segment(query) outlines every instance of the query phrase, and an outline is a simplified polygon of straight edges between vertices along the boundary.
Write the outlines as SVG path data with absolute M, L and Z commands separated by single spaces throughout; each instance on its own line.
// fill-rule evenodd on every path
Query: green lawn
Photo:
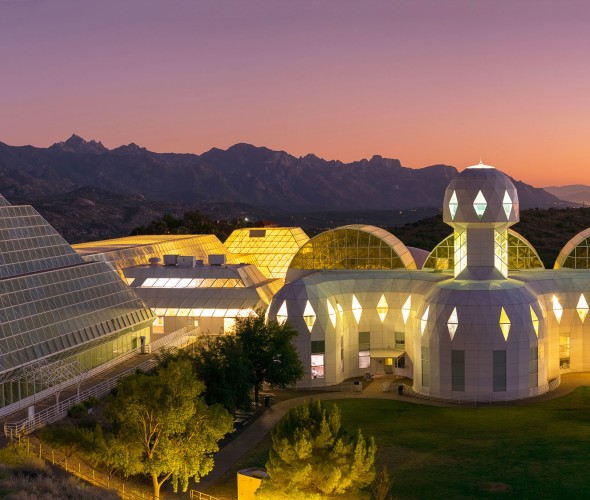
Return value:
M 462 408 L 443 408 L 386 400 L 348 399 L 336 402 L 342 411 L 343 425 L 352 431 L 360 427 L 365 435 L 374 435 L 378 448 L 378 465 L 388 464 L 394 481 L 395 498 L 539 498 L 590 498 L 590 388 L 584 387 L 563 398 L 541 403 L 503 407 Z M 263 466 L 271 439 L 267 438 L 262 444 L 239 461 L 238 467 L 226 475 L 218 489 L 219 494 L 235 495 L 235 471 L 250 466 Z

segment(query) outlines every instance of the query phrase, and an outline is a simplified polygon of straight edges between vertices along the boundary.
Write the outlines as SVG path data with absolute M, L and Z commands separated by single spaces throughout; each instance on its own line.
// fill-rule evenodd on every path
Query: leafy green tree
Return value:
M 304 376 L 304 369 L 296 348 L 294 342 L 298 335 L 297 331 L 287 323 L 280 324 L 274 321 L 266 322 L 263 312 L 259 311 L 257 313 L 243 318 L 236 318 L 234 330 L 235 335 L 242 348 L 244 355 L 250 364 L 252 377 L 254 382 L 255 401 L 258 405 L 260 391 L 264 382 L 282 388 L 294 384 Z
M 338 407 L 327 408 L 319 401 L 311 401 L 290 410 L 277 426 L 272 434 L 272 446 L 266 468 L 270 478 L 260 489 L 259 497 L 264 498 L 321 498 L 326 495 L 338 495 L 350 490 L 356 490 L 371 484 L 375 477 L 375 458 L 376 448 L 373 438 L 365 439 L 360 430 L 353 436 L 348 436 L 341 426 L 341 417 Z
M 242 346 L 237 337 L 229 335 L 212 338 L 197 347 L 194 354 L 194 366 L 197 377 L 206 384 L 205 399 L 208 404 L 220 404 L 230 411 L 237 409 L 249 409 L 251 401 L 250 395 L 254 384 L 252 365 L 245 356 Z
M 117 440 L 125 446 L 127 453 L 110 455 L 111 467 L 119 460 L 126 475 L 137 474 L 147 474 L 152 478 L 154 497 L 159 498 L 160 487 L 171 478 L 175 492 L 180 481 L 183 491 L 187 490 L 189 478 L 193 477 L 197 481 L 213 468 L 213 453 L 218 450 L 218 441 L 233 429 L 233 419 L 221 406 L 207 406 L 200 396 L 204 389 L 204 384 L 195 378 L 189 360 L 171 361 L 154 375 L 137 374 L 118 381 L 116 395 L 107 404 L 106 415 L 114 423 Z

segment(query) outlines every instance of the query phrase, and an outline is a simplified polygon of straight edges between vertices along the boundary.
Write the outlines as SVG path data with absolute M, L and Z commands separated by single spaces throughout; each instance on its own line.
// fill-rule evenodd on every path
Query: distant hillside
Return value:
M 398 160 L 374 156 L 370 159 L 348 163 L 324 160 L 313 155 L 298 158 L 285 152 L 240 143 L 226 150 L 214 149 L 200 155 L 167 153 L 154 153 L 134 144 L 109 150 L 99 142 L 87 141 L 75 135 L 46 149 L 29 146 L 15 147 L 0 143 L 0 193 L 7 197 L 25 197 L 30 200 L 41 196 L 60 195 L 87 186 L 117 193 L 143 196 L 147 199 L 186 204 L 205 203 L 237 203 L 293 211 L 383 210 L 425 208 L 440 208 L 446 186 L 458 172 L 453 166 L 437 165 L 416 169 L 404 168 Z M 563 202 L 543 190 L 515 181 L 522 207 L 564 206 Z
M 545 187 L 544 190 L 563 200 L 569 201 L 575 203 L 590 205 L 590 186 L 582 185 L 576 184 L 578 185 L 557 186 Z
M 570 208 L 566 209 L 550 209 L 544 210 L 532 209 L 520 211 L 520 222 L 511 227 L 522 235 L 534 246 L 546 268 L 553 268 L 556 259 L 560 251 L 571 238 L 584 229 L 590 227 L 590 208 Z M 442 216 L 438 215 L 399 227 L 390 227 L 389 230 L 408 246 L 412 246 L 431 251 L 435 246 L 452 232 L 451 227 L 442 222 Z

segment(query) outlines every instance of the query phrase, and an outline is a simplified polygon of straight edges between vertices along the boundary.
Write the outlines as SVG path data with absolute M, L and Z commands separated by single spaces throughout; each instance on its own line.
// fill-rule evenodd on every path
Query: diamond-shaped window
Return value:
M 479 219 L 481 219 L 487 207 L 487 201 L 484 196 L 481 190 L 480 190 L 477 195 L 474 201 L 473 205 L 476 213 Z
M 388 310 L 388 304 L 386 300 L 384 295 L 382 295 L 377 305 L 377 312 L 382 323 L 383 323 L 387 314 Z
M 327 300 L 327 308 L 329 317 L 331 322 L 334 328 L 336 326 L 336 322 L 337 318 L 336 311 L 329 300 Z
M 357 323 L 359 323 L 362 313 L 362 307 L 359 302 L 355 295 L 353 293 L 352 298 L 352 311 Z
M 552 298 L 553 307 L 553 311 L 558 322 L 559 323 L 560 323 L 562 316 L 563 312 L 563 308 L 554 294 Z
M 506 216 L 507 220 L 508 218 L 509 220 L 512 209 L 512 201 L 507 191 L 505 191 L 505 194 L 503 200 L 503 208 L 505 212 Z
M 505 311 L 503 307 L 501 309 L 499 324 L 506 342 L 507 340 L 511 326 L 511 323 L 506 312 Z
M 286 302 L 285 300 L 279 309 L 276 315 L 276 320 L 279 324 L 283 324 L 287 321 L 288 317 L 288 315 Z
M 539 331 L 539 320 L 531 305 L 530 307 L 531 321 L 537 337 L 538 337 Z
M 311 332 L 313 327 L 316 319 L 316 315 L 314 310 L 309 301 L 307 301 L 306 304 L 304 311 L 303 318 L 311 334 Z
M 407 321 L 411 311 L 411 295 L 409 295 L 406 301 L 402 307 L 402 314 L 404 322 L 404 326 L 405 325 Z
M 458 316 L 456 307 L 455 307 L 452 312 L 447 323 L 448 328 L 451 340 L 452 341 L 458 327 Z
M 421 334 L 423 335 L 425 331 L 427 325 L 427 321 L 429 313 L 429 306 L 428 306 L 425 311 L 421 319 Z
M 458 207 L 458 201 L 455 190 L 453 193 L 449 202 L 449 209 L 451 216 L 452 220 L 454 220 Z
M 577 306 L 577 312 L 583 324 L 584 322 L 589 310 L 589 307 L 587 302 L 583 294 L 581 294 Z

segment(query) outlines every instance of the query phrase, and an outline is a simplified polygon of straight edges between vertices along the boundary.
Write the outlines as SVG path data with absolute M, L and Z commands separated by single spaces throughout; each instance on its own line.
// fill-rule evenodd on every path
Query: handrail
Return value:
M 113 490 L 124 500 L 156 500 L 152 493 L 134 488 L 129 486 L 123 481 L 113 476 L 108 475 L 99 471 L 80 461 L 68 460 L 68 456 L 60 451 L 43 444 L 35 438 L 19 437 L 19 445 L 26 449 L 27 452 L 45 460 L 86 481 L 91 484 L 104 489 Z M 160 494 L 160 500 L 164 496 Z
M 220 500 L 219 498 L 211 496 L 211 495 L 195 490 L 190 490 L 190 499 L 193 500 Z
M 92 397 L 101 398 L 108 394 L 116 385 L 119 379 L 132 374 L 139 370 L 147 371 L 157 366 L 158 362 L 157 358 L 150 358 L 144 362 L 115 375 L 109 379 L 76 394 L 56 404 L 44 409 L 37 413 L 31 418 L 26 418 L 16 422 L 5 423 L 4 428 L 4 432 L 5 436 L 12 438 L 24 433 L 25 434 L 42 427 L 47 424 L 52 423 L 65 417 L 69 409 L 73 406 Z M 186 327 L 179 330 L 158 340 L 156 345 L 160 350 L 165 347 L 179 343 L 182 345 L 188 345 L 196 340 L 196 329 L 187 332 Z M 181 343 L 185 337 L 189 337 L 191 341 L 186 341 L 186 343 Z

